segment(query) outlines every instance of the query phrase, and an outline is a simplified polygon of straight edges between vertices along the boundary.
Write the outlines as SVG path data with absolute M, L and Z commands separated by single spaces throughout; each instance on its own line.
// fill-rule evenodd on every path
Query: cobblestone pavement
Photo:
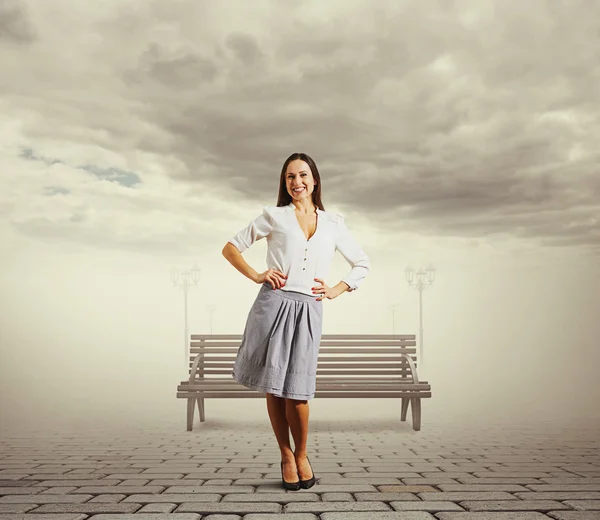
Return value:
M 40 424 L 37 430 L 0 432 L 0 520 L 79 520 L 92 517 L 96 520 L 148 519 L 201 520 L 396 520 L 600 520 L 600 433 L 592 426 L 545 423 L 492 425 L 434 420 L 424 415 L 422 431 L 414 432 L 409 422 L 387 419 L 353 420 L 324 413 L 311 420 L 308 452 L 318 483 L 309 490 L 286 491 L 281 487 L 280 458 L 266 412 L 250 419 L 242 411 L 246 404 L 240 399 L 236 404 L 208 405 L 206 423 L 196 421 L 193 432 L 185 431 L 185 411 L 179 420 L 150 426 L 113 426 L 99 424 L 97 428 L 51 430 Z

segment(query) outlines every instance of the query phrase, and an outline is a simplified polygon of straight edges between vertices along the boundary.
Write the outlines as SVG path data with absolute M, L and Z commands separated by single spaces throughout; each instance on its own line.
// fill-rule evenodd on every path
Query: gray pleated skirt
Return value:
M 312 296 L 303 293 L 273 289 L 269 282 L 262 285 L 249 313 L 241 344 L 239 348 L 232 372 L 233 379 L 244 386 L 257 391 L 291 399 L 308 400 L 314 397 L 316 386 L 316 377 L 318 354 L 322 330 L 322 301 L 315 301 L 318 295 Z

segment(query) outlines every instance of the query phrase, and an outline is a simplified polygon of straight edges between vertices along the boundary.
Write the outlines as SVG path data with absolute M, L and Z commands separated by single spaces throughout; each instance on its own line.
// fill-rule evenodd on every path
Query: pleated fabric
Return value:
M 322 301 L 316 301 L 317 295 L 313 296 L 302 293 L 275 289 L 267 282 L 261 287 L 248 315 L 241 344 L 238 351 L 232 372 L 233 379 L 244 386 L 257 391 L 291 399 L 309 400 L 315 396 L 318 354 L 322 331 Z

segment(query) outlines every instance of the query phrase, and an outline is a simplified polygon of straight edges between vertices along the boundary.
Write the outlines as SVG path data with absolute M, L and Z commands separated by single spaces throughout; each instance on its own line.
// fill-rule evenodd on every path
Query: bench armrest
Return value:
M 416 367 L 413 361 L 408 355 L 404 354 L 400 354 L 400 356 L 404 357 L 407 361 L 409 364 L 411 370 L 411 374 L 413 379 L 413 383 L 416 384 L 420 381 L 419 380 L 417 374 Z
M 199 364 L 201 360 L 204 355 L 204 353 L 200 352 L 202 353 L 197 354 L 194 360 L 191 370 L 190 369 L 189 383 L 192 384 L 195 378 L 198 368 Z

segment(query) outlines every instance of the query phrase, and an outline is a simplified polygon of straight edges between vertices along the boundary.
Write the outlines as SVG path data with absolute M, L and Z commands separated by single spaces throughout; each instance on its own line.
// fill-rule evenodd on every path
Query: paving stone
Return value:
M 569 499 L 571 500 L 565 500 L 563 503 L 577 510 L 594 510 L 598 511 L 599 519 L 600 517 L 600 500 L 575 500 Z
M 202 520 L 241 520 L 243 516 L 232 514 L 209 514 L 211 515 L 203 516 Z
M 518 500 L 514 495 L 504 492 L 433 492 L 435 493 L 427 492 L 418 493 L 419 499 L 434 501 L 439 500 L 452 501 L 475 500 L 487 500 L 491 501 L 508 500 Z
M 173 514 L 156 512 L 158 513 L 148 512 L 150 513 L 135 513 L 134 515 L 122 514 L 102 514 L 92 516 L 93 520 L 200 520 L 201 515 L 194 513 L 185 513 Z
M 254 493 L 254 487 L 248 486 L 237 486 L 233 485 L 229 486 L 221 485 L 217 486 L 213 486 L 203 485 L 205 486 L 183 487 L 185 486 L 177 487 L 175 486 L 167 488 L 163 493 L 164 495 L 171 494 L 203 494 L 208 493 L 213 494 L 217 493 L 223 495 L 231 493 Z M 282 488 L 280 484 L 281 490 Z
M 0 520 L 83 520 L 87 518 L 87 515 L 78 513 L 52 514 L 42 514 L 28 513 L 26 514 L 0 514 Z
M 128 480 L 143 480 L 147 481 L 149 480 L 146 476 L 141 476 L 141 470 L 136 470 L 129 473 L 120 470 L 120 473 L 108 473 L 106 476 L 107 479 L 117 479 L 121 481 Z
M 318 501 L 320 500 L 319 495 L 307 491 L 302 493 L 294 492 L 288 492 L 284 490 L 279 493 L 229 494 L 224 496 L 221 502 L 248 502 L 263 501 L 280 503 L 281 504 L 291 502 L 299 502 Z
M 411 485 L 402 484 L 398 485 L 385 485 L 377 486 L 379 490 L 384 493 L 412 493 L 429 492 L 433 492 L 437 491 L 433 486 L 425 485 Z
M 526 477 L 538 479 L 551 476 L 546 472 L 524 472 L 504 471 L 502 472 L 498 471 L 494 471 L 486 472 L 476 471 L 478 472 L 473 472 L 473 476 L 479 478 L 521 478 Z
M 144 513 L 169 513 L 173 511 L 177 506 L 177 504 L 171 503 L 152 503 L 144 505 L 136 514 L 137 515 Z
M 580 483 L 576 484 L 533 484 L 525 486 L 530 490 L 538 492 L 561 491 L 587 491 L 600 492 L 600 484 L 593 484 Z
M 38 494 L 44 491 L 44 488 L 38 487 L 34 487 L 30 486 L 28 487 L 0 487 L 0 495 L 31 495 Z
M 456 479 L 456 483 L 469 484 L 483 484 L 487 485 L 506 484 L 520 485 L 524 486 L 533 485 L 538 485 L 542 482 L 537 479 L 526 477 L 501 478 L 497 477 L 480 478 L 469 476 L 461 477 Z M 443 485 L 447 483 L 439 483 Z
M 453 483 L 458 483 L 458 479 L 454 479 L 449 477 L 445 477 L 425 478 L 419 477 L 421 478 L 404 478 L 400 479 L 402 483 L 409 485 L 433 485 Z
M 529 501 L 515 500 L 487 501 L 462 501 L 458 503 L 465 509 L 469 511 L 538 511 L 542 512 L 554 510 L 571 509 L 570 507 L 557 501 L 547 500 L 533 500 Z
M 596 478 L 589 478 L 578 476 L 577 477 L 563 478 L 545 478 L 539 479 L 539 484 L 575 484 L 582 483 L 600 485 L 600 479 Z
M 318 482 L 325 485 L 335 485 L 341 483 L 341 482 L 349 484 L 360 484 L 367 483 L 374 486 L 400 484 L 400 480 L 394 477 L 371 477 L 365 476 L 363 477 L 354 478 L 342 477 L 317 477 Z
M 29 504 L 64 504 L 83 503 L 94 497 L 91 495 L 41 495 L 8 495 L 0 497 L 0 504 L 16 503 Z
M 161 494 L 135 494 L 127 496 L 122 502 L 134 502 L 142 504 L 151 503 L 159 503 L 168 502 L 180 504 L 186 502 L 218 502 L 222 499 L 222 494 L 212 493 L 165 493 Z
M 77 479 L 67 480 L 47 480 L 39 482 L 35 486 L 49 487 L 72 486 L 78 487 L 87 486 L 93 486 L 97 487 L 102 486 L 114 486 L 120 484 L 121 480 L 99 480 L 97 479 L 81 480 L 81 476 L 77 476 Z
M 337 502 L 346 501 L 351 502 L 355 501 L 355 497 L 350 493 L 332 493 L 321 493 L 321 501 L 333 501 Z M 379 495 L 379 493 L 372 493 L 375 495 Z
M 547 513 L 549 517 L 558 520 L 598 520 L 599 516 L 597 511 L 552 511 Z
M 244 516 L 242 520 L 318 520 L 318 516 L 310 513 L 289 513 L 287 514 L 249 514 Z M 210 517 L 206 517 L 207 519 Z
M 117 503 L 123 500 L 127 496 L 123 494 L 101 494 L 96 496 L 87 502 L 88 503 L 100 502 L 103 503 Z
M 40 494 L 44 495 L 45 494 L 68 494 L 73 492 L 77 490 L 79 488 L 75 487 L 52 487 L 47 489 L 41 488 L 40 489 L 42 490 Z
M 119 494 L 124 493 L 132 494 L 137 493 L 143 493 L 154 494 L 163 492 L 166 488 L 162 486 L 108 486 L 106 487 L 81 487 L 71 492 L 74 494 L 95 494 L 102 493 L 106 494 L 115 493 Z
M 344 484 L 334 485 L 336 484 L 322 485 L 321 483 L 317 482 L 313 487 L 308 490 L 302 490 L 294 491 L 294 493 L 310 492 L 317 493 L 339 492 L 348 493 L 376 491 L 378 490 L 373 486 L 365 484 Z M 270 487 L 260 486 L 256 488 L 256 493 L 262 493 L 267 492 L 272 493 L 274 488 Z
M 492 492 L 510 492 L 516 494 L 518 492 L 529 492 L 527 487 L 515 484 L 441 484 L 437 486 L 441 491 L 450 492 L 481 492 L 485 491 Z
M 168 487 L 173 486 L 200 486 L 204 485 L 207 480 L 203 479 L 179 479 L 181 480 L 166 479 L 164 480 L 158 479 L 148 481 L 148 485 L 155 485 Z
M 0 504 L 0 513 L 25 513 L 37 507 L 37 504 Z
M 210 503 L 197 503 L 187 502 L 179 505 L 175 512 L 196 512 L 202 514 L 227 513 L 232 513 L 242 515 L 252 513 L 282 513 L 283 506 L 277 503 L 257 502 L 232 502 Z
M 434 516 L 427 512 L 418 512 L 413 512 L 342 512 L 344 513 L 327 512 L 320 515 L 321 520 L 435 520 Z
M 372 493 L 355 493 L 354 498 L 358 501 L 374 501 L 389 502 L 394 500 L 401 501 L 420 501 L 421 499 L 412 493 L 392 493 L 388 492 L 384 493 L 380 492 L 374 492 Z
M 439 520 L 547 520 L 550 518 L 543 513 L 530 511 L 520 512 L 441 512 L 436 514 L 436 518 Z
M 386 504 L 382 502 L 326 502 L 312 503 L 289 503 L 284 506 L 284 513 L 301 512 L 309 512 L 317 514 L 332 511 L 336 511 L 340 512 L 345 511 L 360 511 L 364 512 L 371 511 L 388 511 L 392 509 Z
M 517 492 L 512 494 L 518 498 L 524 500 L 538 500 L 542 499 L 559 500 L 600 500 L 600 492 L 588 491 L 549 491 L 547 492 Z
M 465 511 L 462 507 L 455 503 L 450 501 L 393 501 L 389 504 L 394 510 L 401 511 L 425 511 L 429 512 L 452 511 Z
M 225 478 L 230 480 L 243 478 L 247 479 L 254 478 L 262 478 L 267 473 L 253 472 L 235 472 L 219 473 L 215 472 L 211 473 L 197 471 L 187 474 L 184 478 L 195 479 L 201 479 L 205 480 L 217 478 Z M 275 478 L 280 477 L 280 472 L 278 473 L 271 473 L 271 478 Z M 152 478 L 156 479 L 161 477 L 153 476 Z M 171 478 L 177 478 L 175 477 L 168 477 Z
M 141 504 L 131 503 L 125 503 L 121 502 L 116 504 L 108 503 L 92 503 L 70 504 L 45 504 L 32 511 L 35 513 L 83 513 L 87 514 L 104 513 L 133 513 L 143 506 Z
M 265 478 L 255 479 L 237 479 L 232 482 L 232 485 L 237 486 L 250 486 L 255 487 L 267 485 L 272 486 L 277 486 L 282 490 L 281 477 L 269 479 Z M 209 485 L 207 480 L 206 485 Z

